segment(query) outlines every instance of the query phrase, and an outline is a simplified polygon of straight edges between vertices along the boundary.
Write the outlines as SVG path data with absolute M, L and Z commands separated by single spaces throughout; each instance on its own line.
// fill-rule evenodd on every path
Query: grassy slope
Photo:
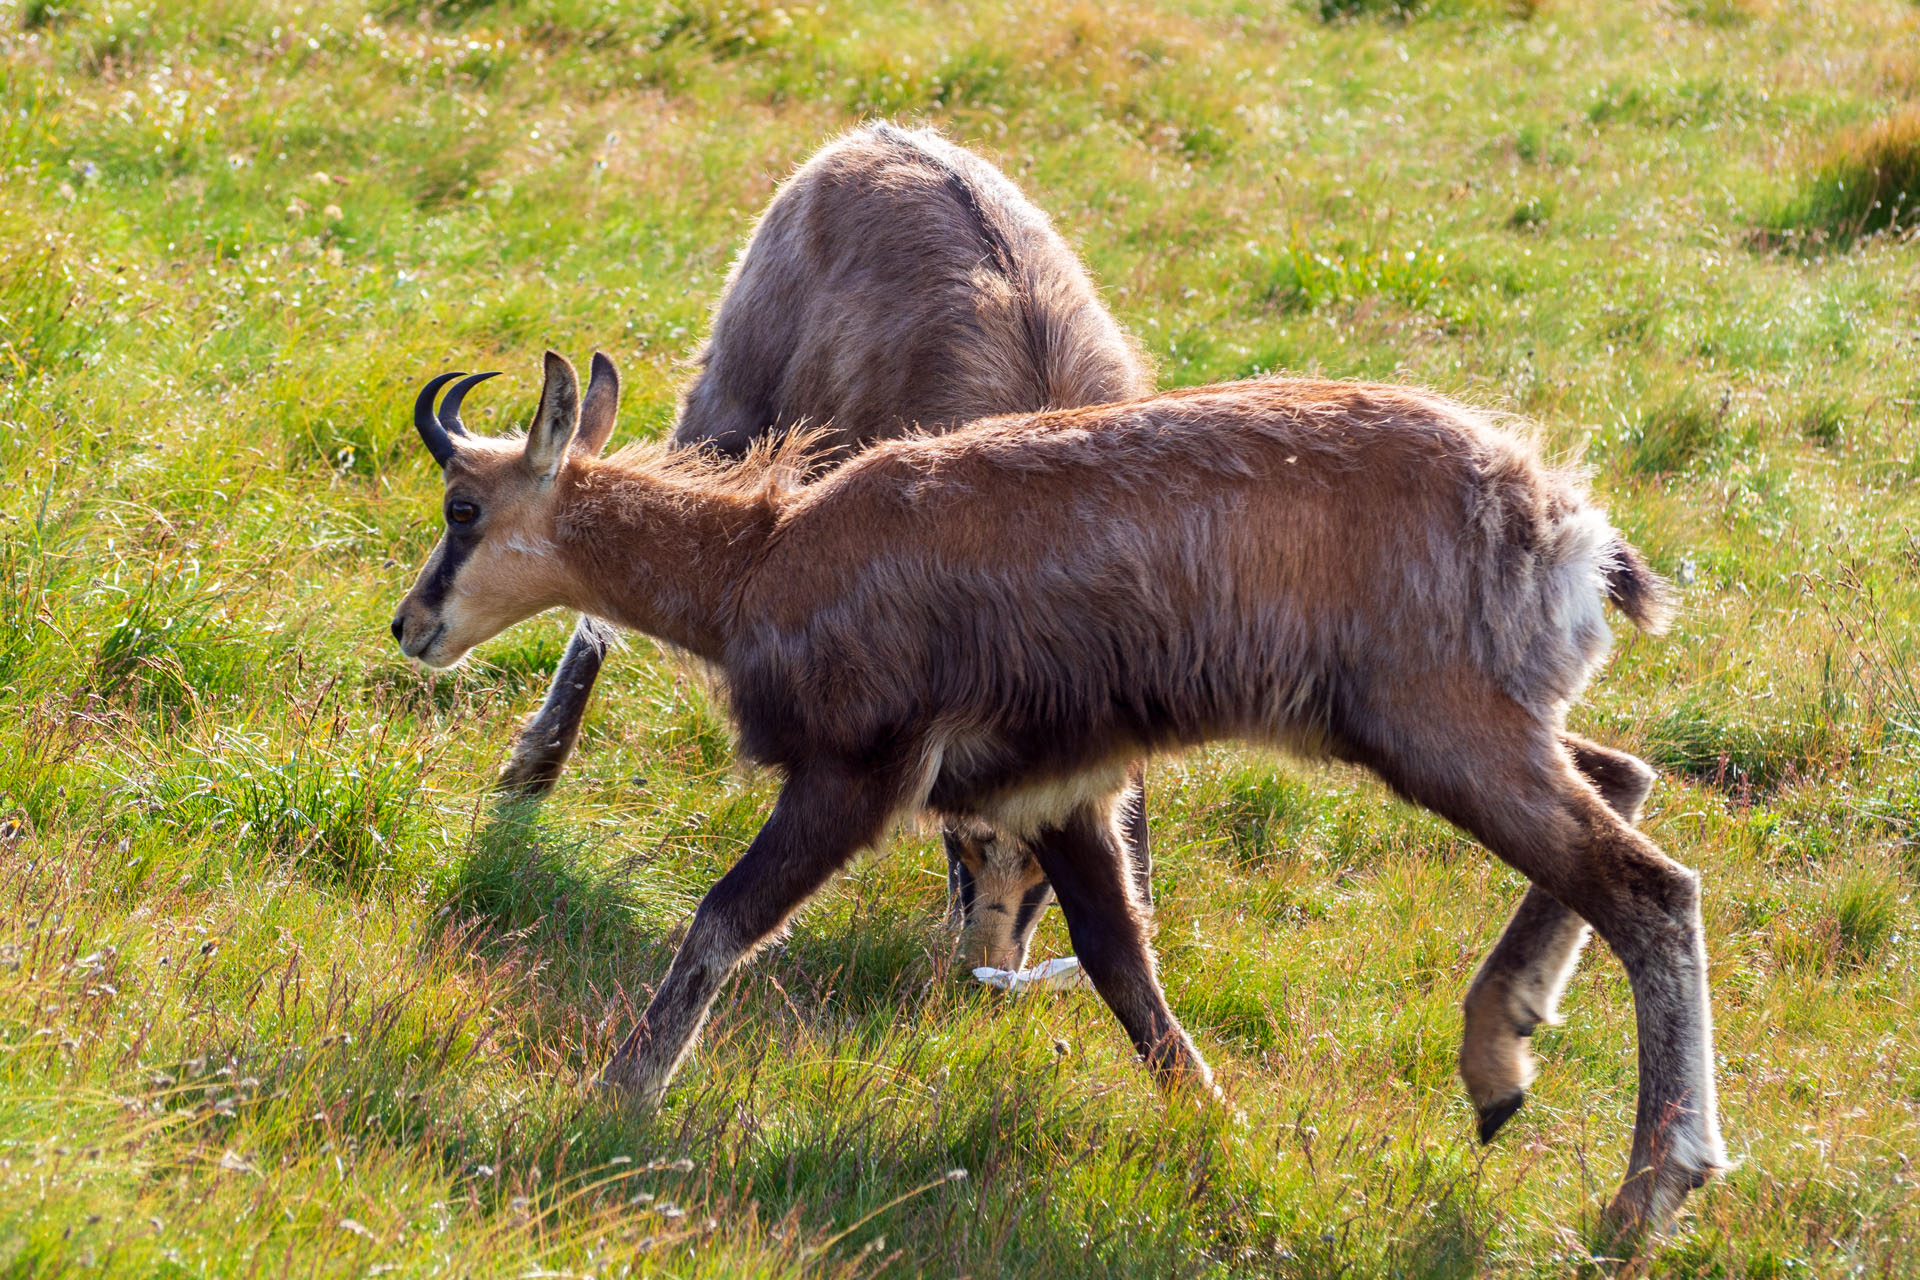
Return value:
M 1913 883 L 1920 870 L 1915 249 L 1806 219 L 1835 181 L 1827 149 L 1920 90 L 1915 10 L 1892 0 L 1547 1 L 1527 19 L 1489 2 L 1438 2 L 1405 23 L 1212 0 L 1168 7 L 929 0 L 869 12 L 710 0 L 638 10 L 575 1 L 253 5 L 0 4 L 0 1047 L 0 1275 L 147 1275 L 930 1272 L 1134 1275 L 1547 1274 L 1579 1267 L 1585 1226 L 1620 1170 L 1632 1109 L 1631 1011 L 1618 967 L 1597 947 L 1570 991 L 1535 1100 L 1484 1155 L 1451 1068 L 1460 991 L 1521 886 L 1476 848 L 1357 777 L 1217 751 L 1161 764 L 1153 781 L 1164 975 L 1243 1116 L 1233 1123 L 1164 1112 L 1091 995 L 998 1002 L 951 980 L 936 844 L 913 831 L 842 879 L 733 989 L 663 1113 L 634 1122 L 581 1088 L 664 969 L 675 926 L 755 828 L 772 788 L 732 769 L 723 720 L 695 678 L 642 641 L 615 664 L 568 783 L 538 815 L 495 811 L 485 785 L 564 639 L 559 618 L 527 624 L 437 681 L 407 669 L 384 633 L 389 609 L 434 535 L 436 475 L 405 424 L 412 389 L 439 367 L 506 367 L 469 416 L 494 430 L 525 416 L 539 347 L 615 352 L 631 386 L 626 435 L 658 433 L 733 250 L 779 174 L 863 112 L 931 118 L 998 157 L 1075 238 L 1172 385 L 1278 369 L 1416 380 L 1537 418 L 1556 447 L 1582 449 L 1620 522 L 1687 585 L 1687 615 L 1666 641 L 1628 640 L 1575 722 L 1666 767 L 1648 829 L 1706 877 L 1726 1129 L 1744 1165 L 1706 1194 L 1653 1270 L 1696 1275 L 1901 1274 L 1920 1269 Z

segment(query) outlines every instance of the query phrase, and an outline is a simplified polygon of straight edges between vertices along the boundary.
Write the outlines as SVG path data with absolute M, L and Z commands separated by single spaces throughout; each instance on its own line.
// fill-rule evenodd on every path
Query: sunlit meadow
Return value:
M 909 828 L 835 884 L 724 996 L 705 1044 L 657 1116 L 633 1117 L 586 1087 L 665 969 L 676 931 L 768 810 L 773 782 L 734 764 L 723 711 L 696 671 L 641 639 L 615 657 L 568 778 L 540 809 L 501 807 L 489 783 L 565 641 L 565 618 L 526 623 L 438 678 L 409 668 L 385 630 L 392 606 L 436 534 L 438 475 L 407 423 L 418 382 L 443 367 L 507 369 L 469 402 L 480 431 L 524 422 L 542 348 L 613 353 L 628 378 L 623 439 L 661 434 L 729 261 L 776 182 L 826 137 L 868 116 L 932 122 L 999 161 L 1058 220 L 1170 387 L 1281 370 L 1419 382 L 1534 421 L 1557 452 L 1583 457 L 1617 521 L 1682 588 L 1686 611 L 1670 637 L 1626 639 L 1573 721 L 1661 767 L 1648 832 L 1704 875 L 1725 1129 L 1740 1166 L 1705 1190 L 1639 1274 L 1764 1277 L 1919 1274 L 1920 436 L 1920 8 L 1897 0 L 1204 0 L 764 4 L 760 0 L 0 1 L 0 1276 L 560 1275 L 1529 1276 L 1593 1272 L 1596 1213 L 1622 1169 L 1633 1108 L 1632 1012 L 1618 963 L 1596 945 L 1569 993 L 1532 1101 L 1485 1151 L 1452 1070 L 1460 993 L 1522 886 L 1478 847 L 1354 773 L 1220 750 L 1159 762 L 1151 778 L 1162 966 L 1174 1005 L 1220 1070 L 1231 1115 L 1166 1109 L 1091 993 L 996 999 L 953 972 L 938 842 Z M 1039 954 L 1067 950 L 1055 917 Z

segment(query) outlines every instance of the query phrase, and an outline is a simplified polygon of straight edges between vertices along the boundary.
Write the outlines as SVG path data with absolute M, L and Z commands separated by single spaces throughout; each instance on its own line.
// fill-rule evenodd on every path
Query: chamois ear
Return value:
M 546 353 L 544 380 L 540 401 L 526 438 L 525 461 L 529 472 L 542 483 L 551 481 L 560 468 L 580 421 L 579 389 L 575 370 L 565 358 L 550 350 Z
M 579 428 L 572 441 L 572 450 L 586 456 L 596 456 L 604 449 L 615 427 L 620 393 L 619 375 L 611 359 L 601 352 L 595 352 L 591 360 L 589 384 L 582 403 Z

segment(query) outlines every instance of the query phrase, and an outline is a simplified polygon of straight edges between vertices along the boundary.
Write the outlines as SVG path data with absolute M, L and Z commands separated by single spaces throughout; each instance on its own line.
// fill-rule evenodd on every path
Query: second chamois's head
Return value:
M 445 531 L 397 610 L 390 629 L 405 654 L 431 667 L 449 667 L 459 662 L 472 647 L 544 609 L 564 603 L 565 575 L 554 553 L 554 493 L 570 461 L 597 455 L 612 433 L 619 403 L 619 377 L 610 359 L 596 352 L 584 400 L 573 368 L 562 356 L 548 351 L 540 402 L 524 439 L 470 436 L 460 418 L 460 404 L 470 389 L 495 374 L 443 373 L 427 383 L 415 405 L 415 427 L 443 472 Z M 442 386 L 458 377 L 436 411 L 434 401 Z

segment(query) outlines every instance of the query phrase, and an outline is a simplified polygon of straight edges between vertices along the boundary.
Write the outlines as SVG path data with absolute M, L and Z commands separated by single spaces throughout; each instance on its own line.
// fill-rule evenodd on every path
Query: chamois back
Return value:
M 770 548 L 740 592 L 730 663 L 747 751 L 784 765 L 822 741 L 854 741 L 935 714 L 949 743 L 947 772 L 1010 776 L 1052 770 L 1031 752 L 1127 756 L 1226 736 L 1280 741 L 1307 749 L 1372 743 L 1438 680 L 1479 679 L 1554 724 L 1606 652 L 1610 634 L 1601 610 L 1622 564 L 1658 583 L 1587 497 L 1578 472 L 1547 465 L 1531 443 L 1443 397 L 1392 387 L 1274 379 L 1186 391 L 1131 403 L 977 422 L 948 435 L 886 442 L 784 500 Z M 789 738 L 804 723 L 810 743 Z
M 1151 385 L 1146 361 L 1105 310 L 1080 261 L 1043 215 L 995 166 L 929 131 L 873 123 L 824 148 L 781 187 L 730 274 L 696 378 L 686 393 L 673 443 L 739 456 L 756 436 L 806 423 L 823 430 L 816 446 L 825 460 L 840 460 L 869 443 L 917 430 L 937 432 L 988 415 L 1087 405 L 1137 397 Z

